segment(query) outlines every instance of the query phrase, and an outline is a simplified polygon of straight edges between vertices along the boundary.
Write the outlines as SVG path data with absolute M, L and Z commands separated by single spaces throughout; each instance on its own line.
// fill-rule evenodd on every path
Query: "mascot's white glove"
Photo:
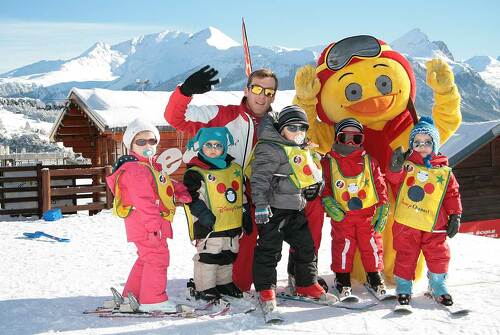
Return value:
M 316 76 L 316 70 L 314 66 L 310 65 L 305 65 L 297 70 L 295 77 L 294 82 L 296 93 L 297 98 L 303 101 L 314 100 L 313 104 L 317 103 L 316 102 L 316 96 L 321 88 L 321 84 L 319 80 Z
M 426 62 L 426 67 L 427 71 L 426 76 L 426 82 L 428 86 L 432 89 L 434 93 L 441 94 L 446 94 L 450 93 L 455 85 L 454 80 L 454 75 L 451 68 L 444 60 L 440 59 L 433 59 Z

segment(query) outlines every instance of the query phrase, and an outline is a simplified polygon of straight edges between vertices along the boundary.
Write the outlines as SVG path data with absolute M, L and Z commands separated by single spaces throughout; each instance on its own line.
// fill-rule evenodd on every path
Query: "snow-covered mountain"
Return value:
M 48 101 L 64 99 L 71 87 L 86 88 L 105 88 L 117 90 L 172 90 L 195 69 L 208 63 L 218 70 L 221 81 L 216 90 L 240 90 L 245 84 L 243 49 L 241 45 L 216 28 L 209 27 L 194 34 L 177 31 L 168 31 L 142 36 L 114 45 L 98 42 L 79 56 L 69 60 L 42 61 L 16 69 L 0 75 L 0 96 L 9 97 L 27 96 Z M 425 61 L 432 57 L 440 57 L 445 59 L 452 65 L 462 97 L 462 108 L 465 120 L 470 121 L 488 120 L 500 117 L 500 92 L 498 84 L 500 80 L 500 62 L 492 58 L 476 60 L 474 58 L 465 62 L 455 61 L 453 55 L 443 41 L 431 41 L 420 29 L 413 29 L 390 44 L 394 49 L 407 55 L 414 68 L 418 83 L 417 108 L 424 114 L 428 114 L 432 105 L 432 92 L 425 84 Z M 283 46 L 269 48 L 251 45 L 251 54 L 254 68 L 269 67 L 276 71 L 280 84 L 280 89 L 293 89 L 293 81 L 296 69 L 305 64 L 315 62 L 325 46 L 316 46 L 303 49 L 294 49 Z M 138 79 L 142 81 L 149 80 L 146 85 L 137 83 Z

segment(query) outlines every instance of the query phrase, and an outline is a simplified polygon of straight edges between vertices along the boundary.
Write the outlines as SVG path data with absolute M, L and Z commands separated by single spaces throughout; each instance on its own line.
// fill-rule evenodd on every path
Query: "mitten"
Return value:
M 390 170 L 393 172 L 400 172 L 402 169 L 404 162 L 408 156 L 410 152 L 410 150 L 406 151 L 408 152 L 403 152 L 403 151 L 402 147 L 397 147 L 394 151 L 392 155 L 390 166 Z
M 343 220 L 345 216 L 345 213 L 338 202 L 331 196 L 329 196 L 322 199 L 322 203 L 325 210 L 325 211 L 331 219 L 337 222 L 339 222 Z
M 243 230 L 246 235 L 251 235 L 251 234 L 253 230 L 253 225 L 251 215 L 251 211 L 250 206 L 248 203 L 243 205 L 243 219 L 242 226 Z
M 389 211 L 390 205 L 386 203 L 385 203 L 375 209 L 376 210 L 371 223 L 374 228 L 375 232 L 381 233 L 384 229 L 387 222 Z
M 324 185 L 323 181 L 318 183 L 314 184 L 302 190 L 304 196 L 307 201 L 311 201 L 315 199 L 320 193 L 323 189 Z
M 201 69 L 190 75 L 184 82 L 180 87 L 181 93 L 186 96 L 191 96 L 194 94 L 201 94 L 209 91 L 212 89 L 212 85 L 218 84 L 220 79 L 212 80 L 218 73 L 215 69 L 210 67 L 210 65 L 206 65 Z
M 429 87 L 436 93 L 441 94 L 445 94 L 450 93 L 455 85 L 454 80 L 454 75 L 452 71 L 450 66 L 444 60 L 440 59 L 432 59 L 426 63 L 426 82 Z
M 271 209 L 269 205 L 262 207 L 258 206 L 257 208 L 256 206 L 255 217 L 256 224 L 265 224 L 269 222 L 269 218 L 273 216 L 272 215 Z
M 205 203 L 202 200 L 198 199 L 193 202 L 189 204 L 189 208 L 192 214 L 198 218 L 198 223 L 203 226 L 210 230 L 212 230 L 214 225 L 215 225 L 216 218 L 213 214 L 207 207 Z
M 460 225 L 461 215 L 459 214 L 451 214 L 449 217 L 449 218 L 446 231 L 449 238 L 452 238 L 458 233 Z
M 295 77 L 294 82 L 296 93 L 297 98 L 301 100 L 315 100 L 318 93 L 322 85 L 316 75 L 316 68 L 310 65 L 305 65 L 297 70 Z

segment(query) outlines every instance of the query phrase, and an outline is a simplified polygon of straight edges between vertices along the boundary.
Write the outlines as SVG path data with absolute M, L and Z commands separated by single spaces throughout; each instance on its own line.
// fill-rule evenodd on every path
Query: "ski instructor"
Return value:
M 209 127 L 227 127 L 234 139 L 234 145 L 228 148 L 228 153 L 235 158 L 235 162 L 244 167 L 248 164 L 251 151 L 257 141 L 257 132 L 262 119 L 271 109 L 278 86 L 278 80 L 275 74 L 269 69 L 259 69 L 252 72 L 249 77 L 243 91 L 244 95 L 239 105 L 222 105 L 190 106 L 193 94 L 202 94 L 210 91 L 214 85 L 219 84 L 219 79 L 214 79 L 219 72 L 208 65 L 190 75 L 171 95 L 164 114 L 165 119 L 172 127 L 185 133 L 192 138 L 200 128 Z M 240 240 L 240 249 L 233 267 L 233 282 L 243 291 L 249 291 L 253 282 L 252 273 L 253 255 L 257 237 L 257 230 L 254 225 L 252 231 L 245 231 L 245 235 Z M 254 218 L 254 207 L 251 212 Z

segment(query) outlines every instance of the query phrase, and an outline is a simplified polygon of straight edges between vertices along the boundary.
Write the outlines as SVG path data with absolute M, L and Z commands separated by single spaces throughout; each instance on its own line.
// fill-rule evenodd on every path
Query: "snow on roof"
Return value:
M 103 89 L 81 89 L 73 88 L 70 93 L 74 93 L 85 105 L 90 113 L 102 122 L 102 126 L 109 129 L 124 127 L 131 121 L 138 117 L 143 117 L 158 126 L 168 126 L 163 116 L 166 105 L 172 92 L 146 91 L 118 91 Z M 239 104 L 243 96 L 243 91 L 213 91 L 203 94 L 196 94 L 190 104 L 191 105 L 199 106 L 204 105 L 218 105 Z M 291 103 L 295 92 L 293 91 L 279 91 L 273 104 L 273 109 L 278 110 Z
M 496 120 L 481 122 L 463 122 L 454 135 L 444 144 L 440 150 L 443 153 L 448 156 L 451 166 L 454 166 L 469 156 L 482 146 L 500 135 L 500 119 Z

